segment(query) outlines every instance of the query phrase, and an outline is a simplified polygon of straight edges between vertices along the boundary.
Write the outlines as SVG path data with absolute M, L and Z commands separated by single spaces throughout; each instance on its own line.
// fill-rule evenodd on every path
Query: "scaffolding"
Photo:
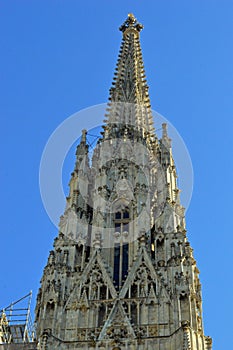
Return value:
M 15 302 L 13 302 L 8 306 L 0 311 L 0 344 L 10 344 L 14 343 L 15 344 L 30 343 L 35 341 L 35 334 L 34 327 L 31 316 L 30 312 L 30 308 L 32 296 L 32 290 L 30 293 L 21 298 Z

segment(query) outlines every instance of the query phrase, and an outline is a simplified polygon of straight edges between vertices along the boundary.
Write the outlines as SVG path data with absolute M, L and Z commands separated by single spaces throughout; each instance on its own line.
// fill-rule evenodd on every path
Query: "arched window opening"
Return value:
M 138 294 L 137 291 L 137 285 L 135 284 L 134 283 L 131 287 L 131 298 L 136 298 Z
M 123 245 L 123 251 L 122 272 L 122 280 L 124 281 L 126 279 L 128 271 L 128 250 L 129 246 L 127 242 L 126 244 Z
M 114 221 L 115 229 L 115 233 L 117 233 L 120 241 L 116 243 L 114 247 L 114 274 L 113 278 L 115 282 L 116 287 L 119 288 L 123 283 L 127 276 L 128 272 L 128 263 L 129 245 L 126 241 L 125 243 L 123 238 L 129 234 L 129 221 L 130 217 L 128 208 L 123 209 L 125 210 L 116 211 Z
M 114 251 L 114 278 L 113 278 L 115 283 L 117 287 L 119 287 L 120 277 L 119 279 L 120 275 L 119 273 L 120 269 L 120 244 L 116 243 L 118 244 L 115 244 Z
M 158 238 L 157 242 L 157 246 L 158 250 L 162 250 L 164 245 L 164 239 L 160 240 Z
M 46 313 L 47 319 L 51 321 L 53 319 L 54 315 L 54 313 L 55 305 L 53 301 L 49 302 L 48 301 L 46 308 Z
M 105 317 L 106 310 L 106 306 L 103 304 L 101 304 L 99 308 L 98 317 L 98 327 L 99 327 L 103 326 Z
M 117 212 L 115 215 L 115 219 L 118 220 L 122 219 L 121 218 L 121 212 Z
M 115 232 L 121 233 L 121 223 L 115 223 Z
M 107 299 L 107 287 L 104 285 L 103 284 L 100 288 L 100 298 L 103 299 Z
M 131 306 L 131 317 L 132 323 L 137 324 L 137 305 L 134 303 L 132 303 Z

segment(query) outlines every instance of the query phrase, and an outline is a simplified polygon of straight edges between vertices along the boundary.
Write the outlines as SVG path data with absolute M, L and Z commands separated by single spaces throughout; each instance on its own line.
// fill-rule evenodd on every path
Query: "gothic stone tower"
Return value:
M 154 131 L 152 116 L 139 39 L 140 32 L 143 26 L 139 24 L 133 15 L 129 14 L 127 19 L 120 28 L 123 34 L 123 38 L 102 132 L 91 158 L 89 157 L 88 134 L 84 129 L 81 140 L 77 148 L 75 167 L 70 180 L 70 190 L 65 211 L 60 222 L 60 232 L 54 242 L 54 250 L 50 252 L 47 264 L 44 271 L 37 299 L 36 314 L 38 349 L 43 350 L 67 349 L 72 350 L 86 349 L 191 350 L 212 350 L 212 339 L 204 335 L 203 329 L 201 287 L 197 268 L 192 249 L 186 235 L 184 209 L 180 204 L 176 170 L 172 154 L 171 141 L 168 136 L 166 125 L 162 124 L 163 132 L 162 138 L 158 139 Z

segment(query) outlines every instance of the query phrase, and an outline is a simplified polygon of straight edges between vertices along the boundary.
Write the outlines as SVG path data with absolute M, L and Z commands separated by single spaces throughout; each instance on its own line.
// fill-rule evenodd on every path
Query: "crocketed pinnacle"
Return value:
M 140 45 L 139 34 L 143 27 L 136 19 L 133 14 L 129 14 L 127 19 L 119 28 L 123 35 L 122 41 L 112 86 L 110 89 L 110 94 L 105 123 L 105 138 L 111 134 L 111 125 L 121 124 L 122 125 L 130 125 L 143 134 L 143 137 L 150 134 L 150 137 L 154 137 L 153 119 L 152 115 L 147 83 L 146 80 L 141 49 Z

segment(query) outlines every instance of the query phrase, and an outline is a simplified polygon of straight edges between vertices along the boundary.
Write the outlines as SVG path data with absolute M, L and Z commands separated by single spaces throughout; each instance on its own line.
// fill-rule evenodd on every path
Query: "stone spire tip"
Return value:
M 129 13 L 127 18 L 124 23 L 120 26 L 119 30 L 123 32 L 123 33 L 128 29 L 135 29 L 139 32 L 143 29 L 143 25 L 139 23 L 135 17 L 132 13 Z

